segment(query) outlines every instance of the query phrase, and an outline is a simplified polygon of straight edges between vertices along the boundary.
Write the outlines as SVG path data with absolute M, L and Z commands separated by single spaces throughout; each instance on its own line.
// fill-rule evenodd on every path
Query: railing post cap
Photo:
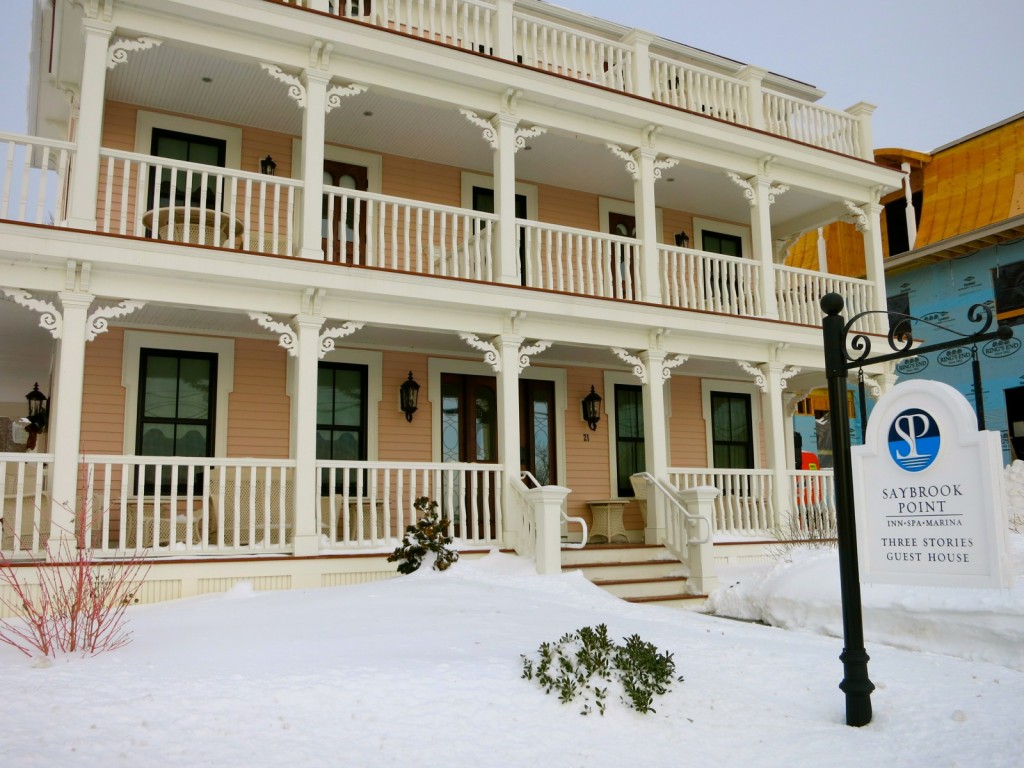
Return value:
M 844 111 L 856 117 L 871 115 L 877 108 L 876 105 L 867 102 L 861 101 L 849 107 Z

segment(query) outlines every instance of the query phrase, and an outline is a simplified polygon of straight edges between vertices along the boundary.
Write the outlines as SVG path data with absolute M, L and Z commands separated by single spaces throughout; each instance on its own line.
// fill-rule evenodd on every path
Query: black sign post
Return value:
M 831 293 L 821 298 L 820 307 L 825 314 L 822 327 L 832 433 L 837 531 L 844 640 L 844 648 L 840 658 L 844 666 L 844 677 L 839 687 L 845 692 L 847 725 L 859 727 L 868 724 L 872 715 L 870 696 L 875 687 L 868 677 L 867 663 L 869 658 L 864 647 L 862 612 L 849 432 L 848 428 L 847 379 L 851 370 L 871 364 L 892 361 L 920 354 L 996 339 L 1008 340 L 1013 335 L 1011 327 L 999 326 L 995 332 L 988 332 L 993 319 L 990 307 L 976 303 L 968 310 L 968 320 L 984 324 L 976 334 L 966 335 L 904 314 L 881 311 L 861 312 L 846 322 L 841 314 L 845 302 L 839 294 Z M 865 332 L 857 332 L 850 338 L 851 329 L 862 317 L 880 313 L 899 322 L 891 323 L 887 341 L 894 352 L 871 357 L 871 338 Z M 959 336 L 957 340 L 912 349 L 913 345 L 909 321 L 921 322 Z M 975 372 L 975 395 L 980 429 L 982 425 L 980 373 Z

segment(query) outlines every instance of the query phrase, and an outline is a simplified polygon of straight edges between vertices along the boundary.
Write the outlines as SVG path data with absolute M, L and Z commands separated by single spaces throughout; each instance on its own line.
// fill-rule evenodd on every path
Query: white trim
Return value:
M 382 159 L 381 155 L 335 145 L 324 144 L 323 159 L 338 162 L 365 167 L 367 171 L 367 191 L 378 194 L 382 193 Z M 303 143 L 301 138 L 292 138 L 292 179 L 302 179 L 303 155 Z
M 751 406 L 751 426 L 755 469 L 761 468 L 761 462 L 760 427 L 762 423 L 761 408 L 761 393 L 756 384 L 730 380 L 701 379 L 701 390 L 702 412 L 705 424 L 707 464 L 713 468 L 714 457 L 712 435 L 712 415 L 710 403 L 710 395 L 711 391 L 720 392 L 746 394 L 750 396 Z
M 489 189 L 493 192 L 493 176 L 463 171 L 461 175 L 461 207 L 472 210 L 472 187 L 478 187 Z M 525 196 L 527 203 L 527 219 L 535 221 L 539 219 L 538 189 L 536 185 L 517 181 L 515 187 L 516 194 Z
M 378 351 L 337 348 L 326 354 L 319 362 L 340 363 L 365 366 L 367 370 L 367 401 L 366 405 L 367 425 L 367 461 L 377 461 L 379 453 L 379 412 L 382 399 L 382 369 L 383 353 Z M 396 391 L 396 408 L 397 406 L 397 389 Z
M 227 457 L 228 409 L 229 397 L 234 387 L 234 340 L 225 338 L 125 330 L 124 339 L 121 383 L 125 390 L 125 414 L 123 450 L 124 455 L 135 455 L 139 390 L 140 350 L 144 347 L 180 351 L 213 353 L 217 355 L 217 380 L 214 457 Z
M 636 217 L 635 206 L 633 202 L 611 198 L 599 197 L 599 227 L 603 233 L 610 233 L 609 214 L 614 213 Z M 656 208 L 655 212 L 657 233 L 656 238 L 660 244 L 663 240 L 663 212 L 661 208 Z
M 154 128 L 198 135 L 226 141 L 225 158 L 225 168 L 244 170 L 241 166 L 241 152 L 243 132 L 240 128 L 182 117 L 138 110 L 136 121 L 135 150 L 138 154 L 150 155 L 152 146 L 152 133 Z
M 752 258 L 753 253 L 751 245 L 751 230 L 749 226 L 739 225 L 727 222 L 693 217 L 693 235 L 692 248 L 701 250 L 703 232 L 707 230 L 714 232 L 736 236 L 741 239 L 741 256 L 745 258 Z

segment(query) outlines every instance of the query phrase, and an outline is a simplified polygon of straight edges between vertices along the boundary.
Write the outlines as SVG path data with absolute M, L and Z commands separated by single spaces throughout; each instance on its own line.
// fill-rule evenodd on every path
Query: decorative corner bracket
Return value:
M 532 138 L 542 135 L 548 131 L 545 127 L 536 126 L 529 128 L 520 128 L 515 130 L 515 153 L 526 146 L 526 140 Z
M 671 370 L 680 366 L 687 362 L 688 358 L 687 356 L 677 355 L 673 356 L 662 361 L 662 378 L 667 381 L 671 378 Z
M 499 351 L 493 343 L 482 340 L 474 334 L 460 332 L 458 335 L 464 342 L 472 348 L 484 353 L 484 360 L 492 369 L 496 373 L 501 372 L 501 364 Z
M 253 312 L 248 312 L 249 317 L 261 327 L 279 336 L 279 346 L 288 351 L 289 356 L 295 357 L 297 354 L 297 337 L 295 331 L 289 326 L 274 320 L 271 315 L 265 313 Z
M 861 206 L 857 205 L 851 201 L 844 199 L 843 204 L 849 214 L 849 218 L 852 222 L 858 231 L 863 232 L 869 230 L 869 221 L 866 213 Z
M 130 52 L 147 50 L 160 45 L 162 40 L 150 37 L 133 38 L 115 38 L 108 47 L 107 70 L 113 69 L 118 65 L 126 62 Z
M 632 371 L 633 375 L 640 379 L 641 383 L 646 384 L 648 380 L 648 374 L 647 369 L 643 362 L 636 356 L 629 353 L 624 349 L 618 348 L 611 348 L 612 353 L 628 365 L 632 366 Z
M 639 180 L 639 165 L 635 157 L 621 148 L 621 147 L 613 143 L 606 143 L 606 147 L 617 157 L 626 163 L 626 171 L 630 174 L 634 181 Z
M 290 75 L 281 70 L 278 66 L 261 62 L 260 66 L 272 77 L 287 85 L 287 93 L 297 104 L 299 108 L 305 108 L 306 104 L 306 91 L 300 79 L 294 75 Z
M 336 340 L 344 338 L 363 328 L 365 324 L 361 322 L 346 321 L 339 326 L 325 330 L 320 336 L 319 353 L 319 357 L 322 358 L 328 353 L 332 351 L 336 348 Z
M 737 360 L 737 364 L 740 368 L 753 377 L 756 385 L 762 393 L 768 393 L 768 384 L 767 379 L 763 371 L 759 368 L 745 361 Z
M 675 167 L 680 161 L 676 158 L 663 158 L 665 159 L 655 161 L 653 165 L 654 165 L 653 175 L 655 180 L 661 179 L 663 171 Z
M 40 327 L 48 331 L 54 339 L 61 339 L 63 326 L 63 319 L 61 313 L 52 302 L 33 298 L 29 292 L 21 289 L 5 289 L 0 290 L 18 304 L 36 312 L 40 313 Z
M 482 118 L 473 111 L 466 108 L 460 108 L 460 113 L 471 123 L 481 129 L 484 140 L 489 144 L 492 149 L 499 149 L 498 133 L 492 124 L 487 120 Z
M 329 113 L 334 109 L 340 107 L 343 99 L 364 93 L 368 90 L 368 86 L 360 84 L 352 83 L 346 86 L 333 86 L 327 90 L 326 97 L 325 112 Z
M 145 306 L 146 302 L 134 300 L 124 300 L 115 306 L 99 307 L 87 318 L 85 341 L 93 341 L 98 335 L 109 331 L 109 320 L 129 315 Z
M 539 340 L 532 345 L 525 345 L 519 348 L 519 360 L 518 373 L 522 373 L 530 364 L 530 358 L 544 351 L 552 346 L 553 342 L 545 340 Z
M 790 367 L 783 370 L 780 374 L 780 388 L 783 390 L 787 389 L 789 379 L 800 373 L 802 369 L 799 367 Z
M 733 172 L 727 170 L 726 174 L 734 183 L 742 189 L 743 195 L 747 200 L 751 207 L 756 206 L 756 196 L 752 185 L 748 179 L 745 179 Z

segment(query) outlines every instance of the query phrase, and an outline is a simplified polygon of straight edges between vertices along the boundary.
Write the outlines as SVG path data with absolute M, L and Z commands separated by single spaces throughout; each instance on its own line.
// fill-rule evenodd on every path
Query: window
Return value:
M 754 469 L 754 449 L 750 395 L 742 393 L 712 391 L 710 395 L 713 463 L 714 468 L 731 469 Z
M 140 351 L 139 408 L 136 451 L 137 455 L 156 456 L 204 457 L 213 455 L 215 423 L 215 404 L 217 355 L 209 353 L 151 349 L 145 348 Z
M 635 385 L 616 384 L 614 390 L 614 404 L 615 414 L 617 493 L 618 497 L 633 497 L 634 493 L 630 479 L 633 474 L 645 471 L 645 456 L 642 387 Z
M 318 374 L 316 457 L 323 460 L 367 460 L 367 370 L 365 366 L 340 363 L 320 363 Z
M 910 303 L 909 294 L 905 292 L 896 295 L 887 297 L 887 305 L 889 313 L 898 313 L 904 315 L 910 315 Z M 896 337 L 911 334 L 911 321 L 889 315 L 889 325 L 890 333 Z
M 1024 323 L 1024 260 L 1012 264 L 998 267 L 992 271 L 997 319 L 1002 323 L 1012 325 Z
M 740 236 L 707 230 L 702 231 L 702 250 L 707 252 L 739 257 L 743 257 L 742 240 Z
M 160 157 L 218 167 L 225 167 L 227 141 L 220 139 L 159 128 L 153 128 L 150 154 Z M 172 170 L 165 167 L 160 175 L 158 207 L 170 206 L 173 189 L 174 206 L 190 205 L 208 209 L 214 208 L 216 203 L 216 178 L 207 178 L 204 195 L 202 173 L 193 173 L 190 187 L 186 171 L 178 171 L 172 179 Z M 156 169 L 150 171 L 150 200 L 152 200 Z
M 890 257 L 909 251 L 913 244 L 910 243 L 906 217 L 906 196 L 901 192 L 899 196 L 884 205 L 884 212 L 886 223 L 886 228 L 888 255 Z M 915 213 L 915 220 L 919 225 L 922 202 L 922 191 L 912 192 L 912 201 Z

